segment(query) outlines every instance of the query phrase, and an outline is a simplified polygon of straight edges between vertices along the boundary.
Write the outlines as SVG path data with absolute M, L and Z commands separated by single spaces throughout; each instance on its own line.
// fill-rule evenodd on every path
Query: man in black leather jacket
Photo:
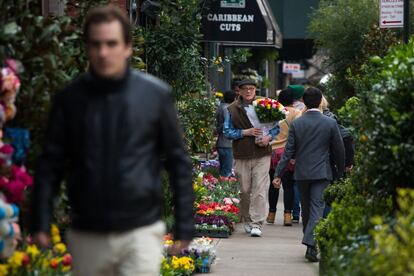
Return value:
M 127 61 L 131 54 L 131 39 L 129 22 L 122 11 L 109 5 L 92 10 L 85 20 L 84 33 L 87 52 L 90 63 L 89 72 L 80 76 L 54 98 L 44 149 L 37 165 L 33 203 L 33 230 L 36 243 L 45 246 L 49 245 L 49 229 L 52 218 L 53 200 L 65 175 L 67 179 L 67 187 L 71 209 L 72 225 L 67 239 L 74 258 L 74 275 L 159 275 L 159 265 L 161 258 L 161 243 L 165 228 L 161 220 L 163 200 L 163 190 L 161 171 L 164 166 L 168 172 L 174 196 L 175 220 L 175 239 L 180 241 L 173 251 L 178 251 L 186 247 L 193 236 L 193 206 L 192 171 L 191 162 L 185 148 L 168 86 L 156 78 L 128 68 Z

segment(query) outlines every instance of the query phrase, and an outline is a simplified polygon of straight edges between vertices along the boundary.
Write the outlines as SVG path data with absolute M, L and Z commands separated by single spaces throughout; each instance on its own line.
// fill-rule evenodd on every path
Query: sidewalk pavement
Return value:
M 276 221 L 274 225 L 266 225 L 264 228 L 263 236 L 259 238 L 253 238 L 244 232 L 242 224 L 239 224 L 234 234 L 228 239 L 219 240 L 217 246 L 217 257 L 216 264 L 212 266 L 212 276 L 314 276 L 318 275 L 318 264 L 310 263 L 304 258 L 306 247 L 301 244 L 301 240 L 303 236 L 302 229 L 302 224 L 295 224 L 291 227 L 287 227 L 283 226 L 283 200 L 281 196 L 279 201 Z

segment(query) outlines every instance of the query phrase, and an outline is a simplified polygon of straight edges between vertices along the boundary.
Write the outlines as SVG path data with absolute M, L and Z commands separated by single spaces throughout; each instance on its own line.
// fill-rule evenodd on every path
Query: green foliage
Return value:
M 355 97 L 350 97 L 352 98 L 348 99 L 344 106 L 337 110 L 337 114 L 340 120 L 341 124 L 345 125 L 346 126 L 351 130 L 354 135 L 358 132 L 356 126 L 361 125 L 358 108 L 360 104 L 360 102 L 359 98 Z
M 373 227 L 370 218 L 376 215 L 389 215 L 391 207 L 391 199 L 377 200 L 359 192 L 350 180 L 346 182 L 338 185 L 344 185 L 339 190 L 336 186 L 336 198 L 332 206 L 332 210 L 327 219 L 322 220 L 318 225 L 315 232 L 317 241 L 322 254 L 321 265 L 321 275 L 362 275 L 355 271 L 363 266 L 364 260 L 355 257 L 361 250 L 363 251 L 369 245 L 371 238 L 368 233 Z M 333 193 L 335 188 L 331 190 L 327 190 L 325 196 Z
M 317 36 L 317 42 L 319 46 L 326 50 L 329 58 L 329 64 L 334 67 L 334 71 L 344 72 L 354 61 L 356 56 L 359 56 L 364 40 L 364 36 L 368 31 L 372 23 L 376 22 L 378 15 L 378 1 L 374 0 L 320 0 L 319 8 L 314 11 L 310 25 L 309 30 Z
M 361 135 L 361 153 L 364 157 L 358 167 L 357 173 L 362 181 L 363 187 L 372 194 L 391 194 L 398 187 L 410 186 L 414 181 L 414 176 L 408 168 L 414 166 L 414 130 L 412 126 L 414 118 L 414 78 L 412 71 L 414 64 L 414 44 L 412 40 L 409 45 L 402 45 L 394 47 L 387 56 L 382 59 L 378 57 L 372 59 L 371 63 L 365 67 L 363 76 L 356 79 L 358 90 L 357 96 L 360 100 L 359 112 Z
M 357 98 L 351 99 L 339 113 L 341 118 L 353 123 L 359 136 L 359 161 L 350 179 L 345 182 L 345 187 L 334 186 L 327 190 L 325 195 L 329 201 L 333 201 L 333 210 L 326 220 L 320 223 L 317 230 L 317 239 L 323 255 L 322 265 L 323 275 L 408 275 L 413 272 L 408 259 L 412 257 L 413 209 L 407 209 L 412 202 L 411 192 L 404 192 L 400 201 L 400 211 L 395 219 L 393 212 L 393 200 L 399 187 L 412 187 L 414 177 L 410 169 L 414 164 L 414 131 L 413 127 L 414 117 L 414 76 L 411 71 L 414 66 L 414 40 L 407 45 L 399 45 L 392 48 L 384 58 L 373 57 L 369 63 L 363 66 L 359 75 L 352 79 L 357 89 Z
M 199 1 L 195 0 L 178 0 L 173 2 L 166 0 L 161 0 L 160 22 L 159 26 L 151 27 L 144 30 L 145 43 L 146 49 L 145 49 L 148 67 L 148 71 L 172 85 L 175 96 L 179 99 L 188 93 L 204 91 L 205 86 L 204 73 L 200 53 L 201 49 L 199 44 L 201 37 L 200 31 L 201 19 Z
M 146 69 L 146 65 L 142 58 L 143 54 L 144 54 L 145 40 L 142 33 L 142 29 L 140 28 L 135 28 L 133 32 L 133 39 L 132 43 L 133 47 L 133 54 L 132 54 L 130 63 L 132 67 L 138 70 L 144 71 Z
M 334 201 L 335 202 L 340 202 L 345 196 L 347 194 L 351 193 L 353 188 L 352 184 L 350 183 L 350 179 L 345 179 L 345 180 L 338 182 L 336 182 L 329 186 L 324 192 L 324 199 L 327 205 L 332 205 Z
M 400 210 L 397 214 L 395 220 L 387 222 L 380 216 L 374 217 L 371 221 L 375 224 L 371 232 L 373 237 L 373 241 L 369 250 L 369 262 L 366 269 L 373 275 L 387 275 L 391 276 L 406 275 L 414 275 L 414 266 L 412 261 L 414 258 L 414 205 L 411 204 L 414 200 L 414 190 L 399 190 L 399 201 Z
M 378 17 L 378 1 L 374 0 L 322 0 L 318 9 L 314 11 L 309 28 L 310 32 L 315 35 L 317 44 L 321 50 L 325 51 L 328 57 L 326 64 L 332 71 L 334 77 L 328 84 L 326 88 L 326 92 L 334 109 L 343 105 L 347 98 L 354 96 L 355 92 L 354 84 L 350 79 L 351 76 L 359 74 L 361 66 L 373 55 L 384 56 L 387 52 L 390 46 L 396 44 L 398 40 L 396 33 L 390 30 L 384 29 L 379 29 L 377 25 Z
M 22 61 L 25 70 L 20 76 L 22 83 L 21 91 L 17 99 L 18 113 L 16 119 L 12 124 L 27 128 L 31 131 L 33 139 L 32 147 L 29 158 L 29 166 L 39 153 L 49 110 L 50 100 L 53 94 L 60 89 L 72 78 L 85 70 L 86 66 L 86 59 L 83 53 L 80 35 L 80 23 L 87 9 L 92 5 L 103 2 L 102 0 L 86 1 L 81 1 L 79 9 L 79 16 L 75 18 L 64 16 L 56 18 L 52 17 L 45 17 L 41 15 L 41 5 L 34 1 L 17 0 L 19 1 L 1 0 L 0 5 L 0 50 L 0 60 L 9 57 Z
M 214 116 L 216 108 L 217 108 L 214 99 L 206 95 L 197 93 L 195 94 L 189 94 L 184 98 L 177 102 L 179 118 L 184 130 L 185 138 L 188 148 L 191 153 L 209 153 L 214 145 L 213 142 L 213 126 L 215 118 Z

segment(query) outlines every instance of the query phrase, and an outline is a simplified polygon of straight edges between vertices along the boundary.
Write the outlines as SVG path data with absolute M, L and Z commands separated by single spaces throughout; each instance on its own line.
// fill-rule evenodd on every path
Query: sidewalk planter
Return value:
M 202 260 L 202 265 L 201 267 L 197 267 L 195 273 L 201 273 L 199 274 L 210 273 L 211 271 L 211 267 L 214 260 L 214 258 L 208 257 L 207 257 Z

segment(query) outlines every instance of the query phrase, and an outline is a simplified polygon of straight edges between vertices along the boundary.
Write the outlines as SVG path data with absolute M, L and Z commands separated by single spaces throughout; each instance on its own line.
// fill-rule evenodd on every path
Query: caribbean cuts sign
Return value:
M 253 0 L 246 1 L 240 0 L 220 0 L 216 1 L 212 1 L 211 5 L 203 11 L 202 30 L 204 41 L 225 43 L 235 45 L 274 44 L 275 36 L 274 30 L 270 21 L 271 17 L 267 15 L 267 10 L 262 2 Z

